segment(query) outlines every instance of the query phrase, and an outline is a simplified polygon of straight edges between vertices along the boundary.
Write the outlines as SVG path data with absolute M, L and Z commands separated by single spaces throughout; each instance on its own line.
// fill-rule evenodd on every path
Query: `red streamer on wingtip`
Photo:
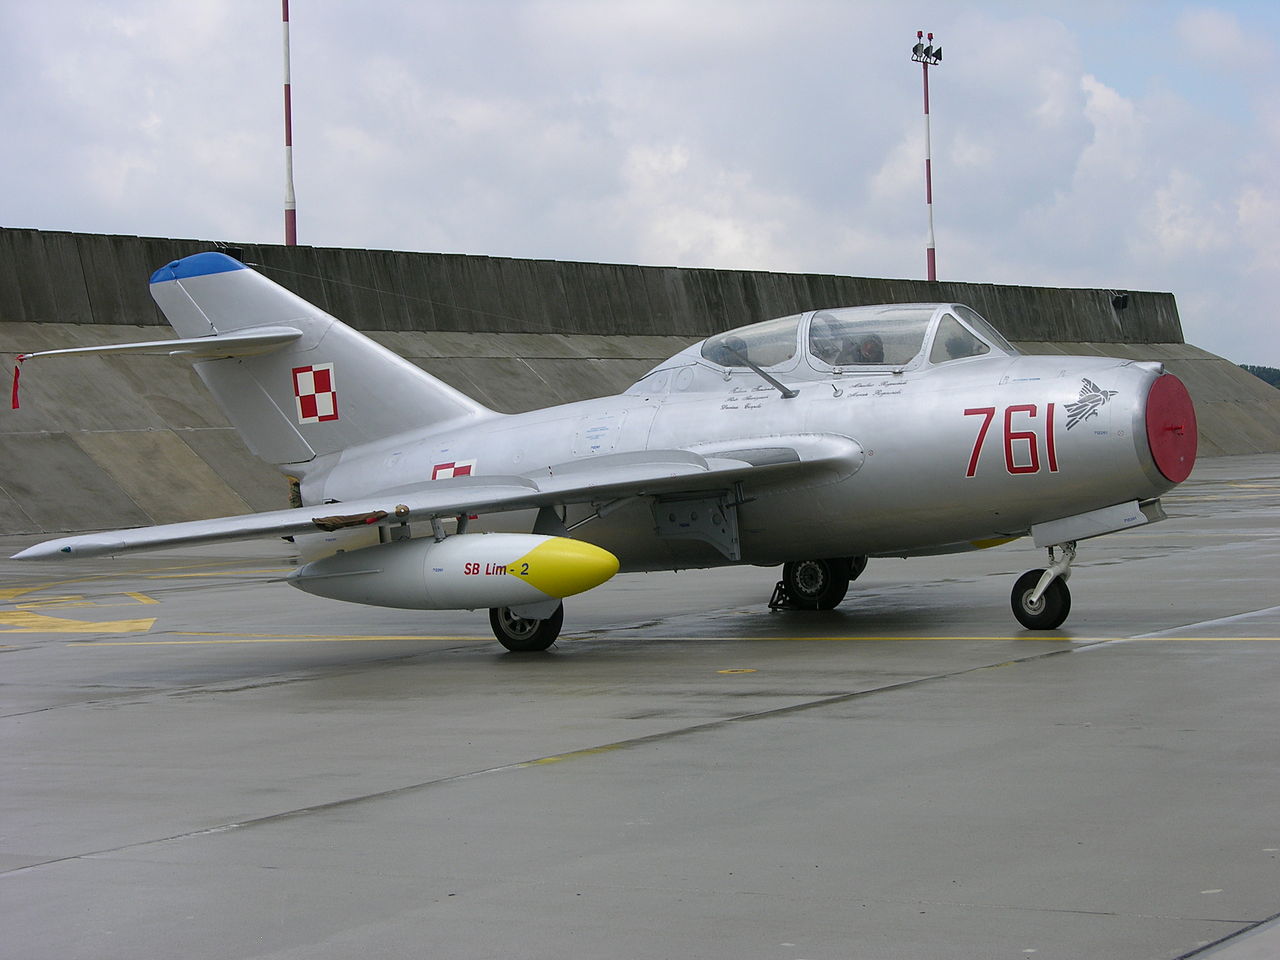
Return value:
M 19 354 L 16 357 L 12 387 L 11 408 L 15 410 L 19 408 L 19 379 L 21 367 L 21 363 L 26 359 L 25 355 Z

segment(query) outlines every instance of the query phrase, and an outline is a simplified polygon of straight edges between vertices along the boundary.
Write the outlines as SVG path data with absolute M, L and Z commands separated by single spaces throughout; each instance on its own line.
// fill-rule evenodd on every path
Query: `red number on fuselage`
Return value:
M 971 408 L 964 411 L 964 416 L 984 416 L 984 420 L 979 430 L 968 465 L 965 476 L 970 478 L 975 476 L 976 470 L 982 447 L 989 428 L 996 412 L 994 406 L 984 408 Z
M 1035 404 L 1025 404 L 1006 407 L 1004 421 L 1004 453 L 1006 470 L 1012 475 L 1039 473 L 1040 467 L 1037 434 L 1031 431 L 1013 431 L 1012 426 L 1014 413 L 1026 413 L 1030 419 L 1036 418 L 1037 408 Z M 1030 462 L 1021 464 L 1015 462 L 1014 444 L 1018 441 L 1024 442 L 1030 457 Z
M 1005 468 L 1010 475 L 1036 474 L 1042 470 L 1039 450 L 1040 438 L 1035 426 L 1038 409 L 1036 404 L 1022 404 L 1005 407 L 1003 444 Z M 969 478 L 975 477 L 986 436 L 996 414 L 996 407 L 967 408 L 963 415 L 983 417 L 967 466 L 965 476 Z M 1054 431 L 1055 404 L 1046 404 L 1045 415 L 1046 424 L 1045 443 L 1046 458 L 1049 472 L 1059 472 Z M 1015 414 L 1024 414 L 1030 422 L 1031 429 L 1014 430 L 1013 419 Z M 1018 462 L 1017 453 L 1023 454 L 1024 462 Z

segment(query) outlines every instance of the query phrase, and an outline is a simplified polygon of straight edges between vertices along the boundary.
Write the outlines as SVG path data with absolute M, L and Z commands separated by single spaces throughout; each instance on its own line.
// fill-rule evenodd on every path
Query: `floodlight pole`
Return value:
M 932 197 L 931 172 L 931 151 L 928 66 L 940 64 L 942 57 L 942 49 L 940 45 L 935 49 L 932 44 L 933 34 L 927 34 L 928 46 L 925 45 L 925 35 L 923 31 L 917 31 L 917 42 L 913 48 L 912 60 L 921 63 L 923 76 L 924 125 L 925 133 L 925 177 L 928 230 L 926 252 L 927 280 L 936 282 L 936 257 Z
M 284 216 L 285 245 L 297 245 L 296 217 L 296 202 L 293 179 L 291 113 L 290 51 L 289 38 L 289 7 L 288 0 L 282 0 L 284 81 L 285 191 Z

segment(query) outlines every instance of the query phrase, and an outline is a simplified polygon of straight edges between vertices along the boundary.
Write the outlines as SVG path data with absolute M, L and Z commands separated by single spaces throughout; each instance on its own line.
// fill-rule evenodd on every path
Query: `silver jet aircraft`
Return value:
M 1048 550 L 1047 567 L 1026 572 L 1012 587 L 1012 613 L 1028 629 L 1055 629 L 1069 613 L 1068 577 L 1078 541 L 1162 519 L 1159 496 L 1187 478 L 1195 461 L 1195 412 L 1184 384 L 1157 364 L 1103 358 L 1023 355 L 970 307 L 953 303 L 900 304 L 815 310 L 730 330 L 694 344 L 659 365 L 621 394 L 512 415 L 493 412 L 227 255 L 204 253 L 171 262 L 151 276 L 151 291 L 179 339 L 44 353 L 160 352 L 187 357 L 252 451 L 291 479 L 295 507 L 271 512 L 68 537 L 38 544 L 15 555 L 22 560 L 82 557 L 186 544 L 266 537 L 295 537 L 304 561 L 289 580 L 301 590 L 339 600 L 412 609 L 489 609 L 494 635 L 511 651 L 544 650 L 560 633 L 564 597 L 595 587 L 616 573 L 746 564 L 783 566 L 771 605 L 824 610 L 839 604 L 869 558 L 922 556 L 988 548 L 1026 535 Z

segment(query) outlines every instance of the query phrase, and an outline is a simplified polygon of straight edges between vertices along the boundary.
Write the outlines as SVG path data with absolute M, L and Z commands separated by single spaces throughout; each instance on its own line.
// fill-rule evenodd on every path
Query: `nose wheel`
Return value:
M 1076 554 L 1075 542 L 1049 547 L 1050 564 L 1048 568 L 1027 571 L 1016 581 L 1011 594 L 1011 605 L 1014 616 L 1026 628 L 1032 630 L 1054 630 L 1066 620 L 1071 608 L 1071 597 L 1066 582 L 1070 574 L 1070 565 Z

